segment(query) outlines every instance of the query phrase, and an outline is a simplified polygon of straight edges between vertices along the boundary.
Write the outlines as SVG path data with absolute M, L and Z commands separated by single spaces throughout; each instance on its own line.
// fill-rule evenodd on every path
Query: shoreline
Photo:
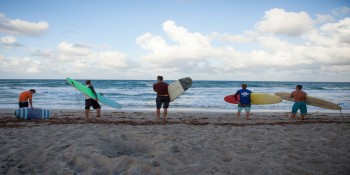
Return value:
M 171 112 L 197 112 L 218 113 L 235 113 L 237 112 L 237 108 L 227 109 L 223 109 L 193 108 L 169 108 L 168 111 Z M 108 107 L 109 108 L 101 108 L 102 113 L 104 111 L 110 112 L 112 111 L 119 112 L 153 112 L 157 109 L 153 108 L 128 108 L 116 109 Z M 281 110 L 261 109 L 256 109 L 252 108 L 251 113 L 290 113 L 291 110 Z M 42 109 L 47 109 L 51 111 L 82 111 L 86 110 L 82 107 L 81 109 L 77 108 L 44 108 Z M 323 109 L 319 110 L 308 110 L 308 113 L 327 113 L 334 114 L 339 113 L 340 115 L 340 111 L 337 110 L 328 110 Z M 0 111 L 14 111 L 19 108 L 0 108 Z M 340 110 L 344 114 L 350 114 L 350 110 Z M 91 112 L 94 109 L 90 109 Z M 241 112 L 244 113 L 244 111 Z M 163 110 L 162 108 L 161 111 Z M 299 115 L 299 110 L 298 113 Z
M 37 126 L 43 125 L 86 124 L 135 125 L 174 125 L 172 124 L 201 125 L 232 126 L 269 125 L 283 125 L 306 124 L 312 124 L 321 123 L 325 124 L 330 123 L 341 123 L 350 124 L 350 113 L 343 113 L 343 116 L 339 113 L 319 113 L 321 112 L 310 113 L 305 116 L 305 120 L 300 120 L 300 115 L 298 114 L 296 119 L 290 119 L 290 112 L 252 112 L 250 115 L 250 120 L 245 120 L 245 113 L 243 112 L 239 120 L 236 118 L 236 114 L 232 112 L 218 112 L 212 111 L 208 112 L 204 111 L 169 111 L 165 122 L 155 120 L 155 111 L 125 111 L 105 110 L 101 112 L 101 117 L 97 118 L 96 116 L 96 112 L 92 110 L 90 112 L 89 118 L 85 117 L 84 110 L 78 110 L 72 109 L 68 110 L 64 109 L 58 109 L 50 110 L 50 119 L 31 119 L 27 120 L 23 119 L 17 119 L 14 114 L 14 111 L 10 109 L 4 110 L 0 110 L 0 128 L 15 127 L 26 127 L 28 124 L 33 123 Z

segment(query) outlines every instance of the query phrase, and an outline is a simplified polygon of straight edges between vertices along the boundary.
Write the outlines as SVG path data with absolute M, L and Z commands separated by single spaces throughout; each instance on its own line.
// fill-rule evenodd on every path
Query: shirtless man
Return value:
M 307 108 L 306 103 L 307 93 L 303 91 L 302 90 L 302 85 L 297 85 L 296 88 L 296 90 L 291 93 L 290 96 L 292 98 L 294 98 L 294 102 L 295 101 L 292 108 L 291 117 L 293 119 L 295 119 L 297 111 L 300 109 L 301 116 L 300 114 L 301 120 L 304 120 L 304 118 L 307 113 Z

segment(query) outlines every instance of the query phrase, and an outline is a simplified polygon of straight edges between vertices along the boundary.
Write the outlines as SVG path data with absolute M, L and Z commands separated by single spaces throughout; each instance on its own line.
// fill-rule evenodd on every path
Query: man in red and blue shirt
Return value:
M 238 95 L 240 96 L 240 99 L 238 104 L 237 119 L 241 118 L 240 117 L 241 111 L 244 109 L 246 113 L 246 120 L 249 120 L 249 118 L 251 107 L 251 103 L 250 94 L 253 92 L 247 89 L 247 84 L 242 84 L 242 89 L 238 90 L 235 95 L 236 100 Z

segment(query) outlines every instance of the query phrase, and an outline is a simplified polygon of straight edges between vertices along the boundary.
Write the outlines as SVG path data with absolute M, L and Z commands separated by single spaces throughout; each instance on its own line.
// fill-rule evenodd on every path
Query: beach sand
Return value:
M 175 112 L 170 110 L 166 124 L 155 121 L 154 112 L 146 111 L 102 111 L 102 119 L 84 119 L 83 110 L 52 110 L 51 119 L 43 120 L 19 120 L 14 117 L 14 110 L 0 110 L 0 155 L 1 163 L 0 174 L 159 174 L 163 175 L 170 174 L 350 174 L 350 113 L 345 113 L 343 117 L 338 113 L 312 113 L 303 121 L 289 119 L 288 113 L 278 112 L 271 113 L 265 112 L 253 112 L 250 120 L 236 119 L 233 113 L 219 112 Z

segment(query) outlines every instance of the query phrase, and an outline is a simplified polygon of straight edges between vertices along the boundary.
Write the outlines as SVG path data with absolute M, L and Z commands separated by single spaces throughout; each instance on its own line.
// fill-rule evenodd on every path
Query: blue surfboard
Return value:
M 37 108 L 20 108 L 15 111 L 15 113 L 16 117 L 20 119 L 48 119 L 50 117 L 50 113 L 49 110 L 45 109 Z

